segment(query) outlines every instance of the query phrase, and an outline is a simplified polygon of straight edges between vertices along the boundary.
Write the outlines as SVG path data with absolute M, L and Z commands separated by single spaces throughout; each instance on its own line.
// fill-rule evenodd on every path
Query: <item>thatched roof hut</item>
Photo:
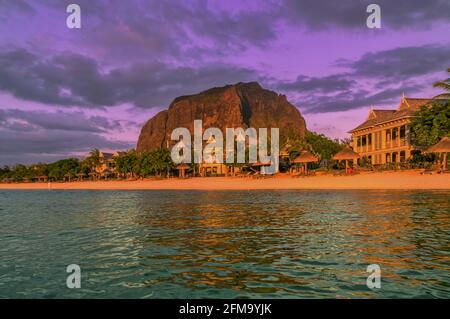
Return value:
M 84 172 L 80 172 L 76 174 L 76 175 L 78 179 L 78 180 L 82 181 L 84 177 L 85 179 L 86 175 Z
M 439 142 L 434 145 L 429 147 L 425 152 L 428 153 L 445 153 L 450 152 L 450 138 L 448 137 L 443 137 Z
M 349 170 L 348 167 L 348 162 L 349 160 L 353 160 L 353 161 L 359 158 L 360 156 L 358 153 L 354 152 L 352 148 L 349 146 L 347 146 L 343 148 L 343 149 L 333 156 L 333 159 L 338 161 L 343 160 L 345 161 L 345 171 L 347 174 Z
M 88 173 L 88 175 L 89 176 L 94 180 L 98 178 L 99 174 L 95 172 L 92 172 Z
M 189 170 L 190 168 L 190 166 L 185 163 L 182 163 L 178 165 L 177 164 L 176 168 L 179 172 L 179 177 L 186 177 L 186 170 Z
M 106 175 L 110 175 L 114 173 L 109 169 L 107 168 L 105 169 L 101 172 L 101 175 L 104 175 L 102 176 Z
M 318 158 L 310 152 L 307 150 L 302 150 L 300 153 L 300 155 L 296 157 L 293 161 L 294 164 L 303 164 L 302 169 L 303 173 L 306 175 L 308 174 L 307 163 L 314 162 L 318 162 Z
M 176 168 L 178 170 L 185 170 L 190 169 L 190 166 L 185 163 L 183 163 L 179 164 Z
M 425 152 L 428 153 L 437 153 L 439 154 L 443 153 L 444 154 L 443 163 L 443 170 L 445 171 L 446 169 L 447 155 L 450 151 L 450 138 L 446 136 L 439 141 L 439 142 L 432 146 L 428 148 Z
M 105 168 L 105 169 L 101 171 L 100 175 L 101 177 L 105 177 L 105 179 L 110 176 L 114 174 L 114 172 L 107 168 Z
M 305 163 L 314 162 L 318 162 L 318 158 L 310 152 L 306 150 L 302 150 L 304 151 L 301 151 L 300 155 L 296 157 L 293 161 L 293 163 Z
M 270 161 L 265 163 L 261 162 L 260 163 L 259 161 L 254 163 L 250 166 L 254 167 L 258 167 L 269 166 L 271 165 L 271 162 Z
M 336 160 L 352 160 L 357 159 L 361 156 L 358 153 L 354 152 L 352 148 L 349 146 L 347 146 L 333 156 L 333 159 Z

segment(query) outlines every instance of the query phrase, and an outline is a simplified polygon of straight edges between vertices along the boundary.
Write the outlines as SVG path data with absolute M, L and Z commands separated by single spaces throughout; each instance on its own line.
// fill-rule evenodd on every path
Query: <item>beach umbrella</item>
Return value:
M 437 153 L 439 154 L 439 158 L 441 153 L 445 154 L 444 155 L 443 162 L 443 170 L 446 170 L 447 153 L 449 153 L 450 151 L 450 138 L 446 136 L 441 139 L 438 143 L 428 148 L 425 152 L 428 153 Z
M 318 162 L 318 158 L 310 152 L 306 150 L 302 150 L 304 151 L 301 151 L 300 155 L 296 157 L 293 161 L 294 164 L 304 164 L 305 172 L 306 174 L 307 172 L 307 163 L 312 162 Z
M 189 169 L 190 168 L 189 165 L 185 164 L 186 163 L 183 163 L 179 164 L 176 168 L 179 172 L 179 177 L 185 177 L 185 171 Z
M 94 180 L 97 178 L 98 174 L 95 172 L 90 172 L 88 175 Z
M 104 176 L 105 178 L 105 179 L 109 176 L 113 174 L 113 173 L 110 169 L 106 168 L 101 172 L 101 176 Z
M 345 162 L 345 170 L 347 174 L 348 172 L 348 161 L 357 159 L 361 156 L 358 153 L 354 152 L 352 148 L 349 146 L 345 146 L 344 148 L 333 156 L 333 159 L 339 161 L 344 160 Z
M 268 166 L 272 165 L 271 164 L 270 160 L 269 162 L 264 162 L 266 163 L 262 162 L 259 161 L 254 163 L 251 166 L 251 168 L 256 172 L 257 172 L 255 168 L 259 168 Z
M 270 166 L 271 164 L 271 162 L 265 162 L 267 163 L 259 162 L 259 161 L 254 163 L 250 166 L 255 167 Z

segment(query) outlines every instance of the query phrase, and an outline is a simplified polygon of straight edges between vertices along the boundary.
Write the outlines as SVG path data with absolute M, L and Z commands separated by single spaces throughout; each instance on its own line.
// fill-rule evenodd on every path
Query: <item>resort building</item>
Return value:
M 405 162 L 410 158 L 411 152 L 417 148 L 411 144 L 410 133 L 411 133 L 409 124 L 414 116 L 414 113 L 420 109 L 420 107 L 429 103 L 431 99 L 413 98 L 406 98 L 403 94 L 400 104 L 396 110 L 379 110 L 371 108 L 366 121 L 349 132 L 352 134 L 353 142 L 353 148 L 361 157 L 365 157 L 374 165 L 380 164 Z
M 202 159 L 204 160 L 199 165 L 199 170 L 200 176 L 211 176 L 224 175 L 228 175 L 229 171 L 228 167 L 225 163 L 211 162 L 205 160 L 206 158 L 213 157 L 215 154 L 220 149 L 213 148 L 208 150 L 210 151 L 204 150 L 203 155 L 207 157 Z M 207 145 L 216 141 L 213 139 L 215 138 L 211 137 L 206 141 L 206 145 Z
M 116 171 L 115 170 L 115 161 L 116 157 L 117 157 L 124 154 L 126 152 L 117 151 L 110 153 L 99 151 L 100 165 L 96 167 L 96 172 L 99 173 L 106 171 L 104 170 L 109 170 L 112 172 Z

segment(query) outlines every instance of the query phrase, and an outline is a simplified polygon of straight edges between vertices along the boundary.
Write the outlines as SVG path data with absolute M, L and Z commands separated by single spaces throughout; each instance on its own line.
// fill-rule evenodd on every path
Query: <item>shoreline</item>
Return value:
M 0 183 L 0 190 L 46 190 L 50 189 L 61 190 L 212 190 L 294 190 L 298 189 L 311 190 L 416 190 L 450 190 L 450 175 L 446 174 L 420 175 L 420 170 L 412 170 L 410 171 L 380 172 L 364 172 L 358 175 L 346 176 L 335 176 L 328 174 L 306 177 L 295 178 L 285 175 L 260 179 L 232 177 L 196 177 L 185 179 L 174 178 L 164 179 L 126 180 L 94 181 L 86 181 L 39 183 Z

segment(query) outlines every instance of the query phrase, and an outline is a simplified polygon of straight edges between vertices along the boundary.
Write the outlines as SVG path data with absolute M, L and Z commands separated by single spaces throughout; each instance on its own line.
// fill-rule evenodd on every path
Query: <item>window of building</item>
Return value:
M 402 162 L 402 163 L 406 161 L 405 151 L 401 151 L 400 154 L 400 162 Z
M 401 139 L 405 138 L 406 134 L 406 128 L 405 126 L 401 126 L 400 129 L 400 137 Z

